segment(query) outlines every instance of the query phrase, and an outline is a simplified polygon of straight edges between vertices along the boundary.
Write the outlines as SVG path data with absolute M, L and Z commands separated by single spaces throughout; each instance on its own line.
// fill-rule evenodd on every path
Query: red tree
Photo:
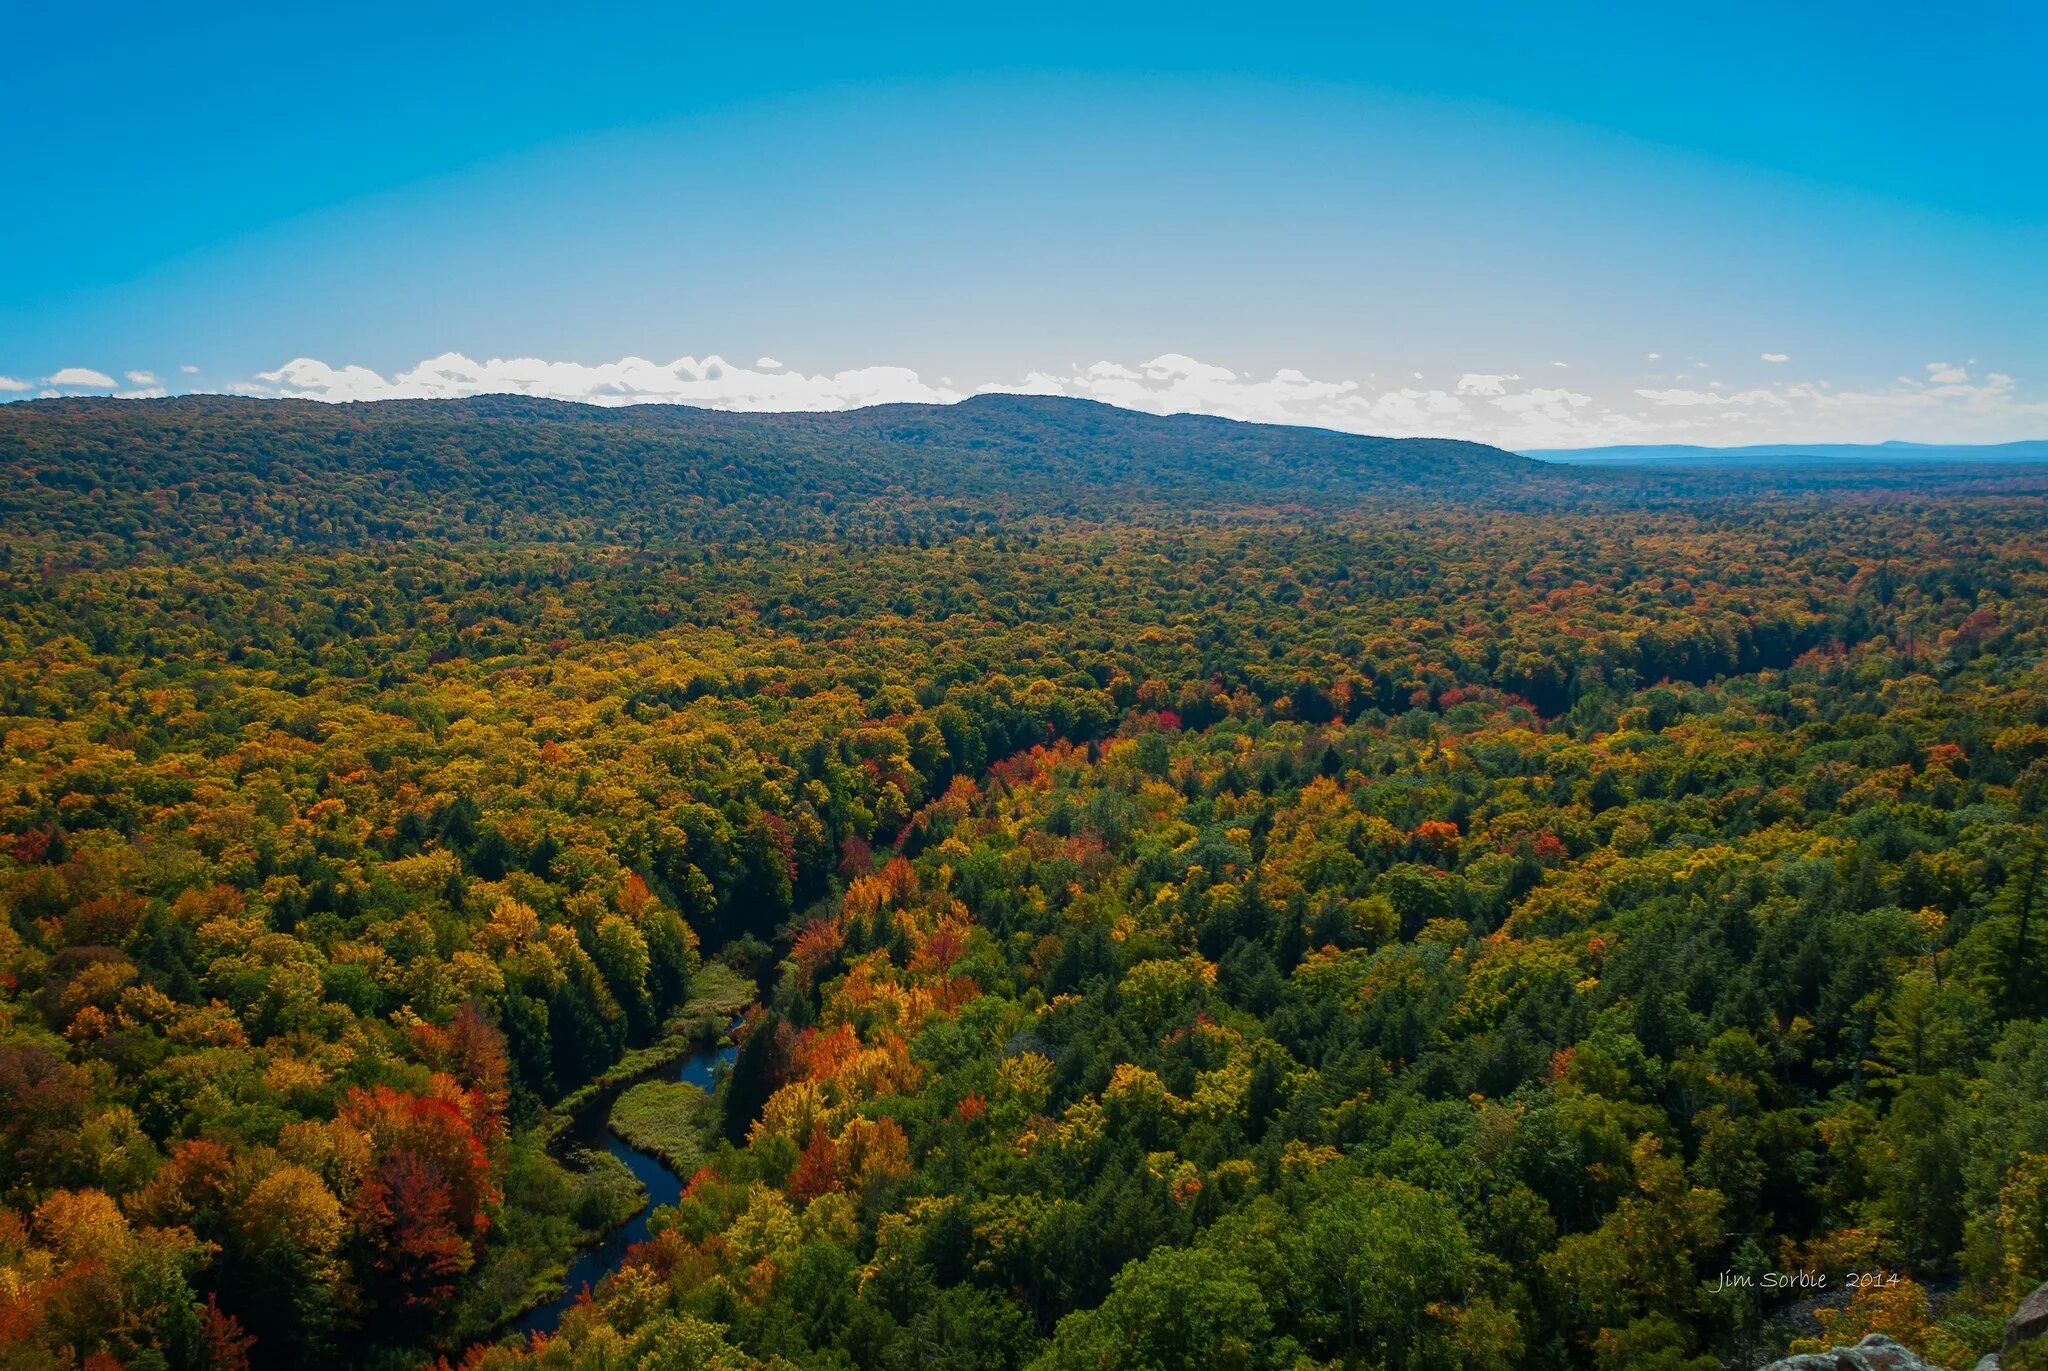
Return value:
M 353 1200 L 355 1228 L 370 1251 L 369 1265 L 402 1308 L 424 1308 L 442 1304 L 452 1293 L 455 1281 L 471 1264 L 475 1244 L 489 1226 L 489 1210 L 502 1196 L 491 1178 L 489 1154 L 475 1123 L 492 1117 L 476 1091 L 463 1091 L 449 1076 L 435 1076 L 435 1094 L 423 1097 L 384 1086 L 350 1090 L 338 1113 L 339 1122 L 368 1136 L 373 1164 Z

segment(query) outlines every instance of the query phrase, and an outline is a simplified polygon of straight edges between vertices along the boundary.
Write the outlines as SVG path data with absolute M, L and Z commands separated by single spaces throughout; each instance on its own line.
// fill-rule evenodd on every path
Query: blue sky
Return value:
M 0 382 L 8 395 L 201 389 L 355 397 L 514 388 L 606 401 L 664 398 L 762 408 L 953 396 L 996 385 L 1377 431 L 1457 433 L 1527 446 L 1607 441 L 1994 440 L 2048 435 L 2048 117 L 2038 93 L 2048 34 L 2041 7 L 1999 3 L 1962 11 L 1866 5 L 930 8 L 679 6 L 565 15 L 566 6 L 72 9 L 0 18 L 11 66 L 0 108 L 10 147 L 0 225 Z

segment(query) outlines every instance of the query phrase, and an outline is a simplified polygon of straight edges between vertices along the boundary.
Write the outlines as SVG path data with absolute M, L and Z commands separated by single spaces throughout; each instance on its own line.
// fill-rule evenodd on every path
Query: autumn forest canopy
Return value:
M 349 405 L 201 397 L 0 405 L 0 1367 L 744 1368 L 1716 1369 L 1884 1332 L 1952 1368 L 1994 1349 L 2011 1306 L 2048 1278 L 2048 466 L 1554 468 L 1475 443 L 1367 438 L 1019 396 L 803 416 L 577 406 L 510 397 Z M 644 1199 L 640 1179 L 568 1126 L 593 1111 L 683 1179 L 682 1195 L 550 1333 L 517 1322 Z M 742 1012 L 709 1095 L 660 1074 Z M 1785 1271 L 1829 1272 L 1829 1299 L 1765 1282 Z

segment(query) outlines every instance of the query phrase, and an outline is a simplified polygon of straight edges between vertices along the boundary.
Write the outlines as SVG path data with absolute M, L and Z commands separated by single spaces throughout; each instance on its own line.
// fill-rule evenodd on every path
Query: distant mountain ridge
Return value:
M 602 407 L 508 395 L 485 396 L 467 400 L 378 402 L 391 405 L 467 406 L 481 419 L 573 419 L 654 431 L 698 430 L 806 441 L 824 438 L 863 440 L 907 448 L 1029 455 L 1050 474 L 1114 484 L 1140 479 L 1170 487 L 1240 475 L 1296 477 L 1319 487 L 1332 480 L 1401 481 L 1449 468 L 1507 476 L 1529 475 L 1528 460 L 1495 446 L 1459 439 L 1378 437 L 1303 426 L 1259 423 L 1199 414 L 1159 415 L 1077 397 L 987 393 L 949 404 L 894 403 L 848 410 L 756 412 L 655 404 Z
M 1564 464 L 1663 464 L 1701 466 L 1772 465 L 1793 461 L 1803 464 L 2022 463 L 2048 463 L 2048 440 L 2024 440 L 1990 445 L 1924 444 L 1896 441 L 1873 444 L 1775 444 L 1723 447 L 1692 445 L 1625 445 L 1563 449 L 1523 449 L 1521 455 L 1540 461 Z
M 1147 503 L 1191 510 L 1334 504 L 1382 494 L 1420 501 L 1518 489 L 1545 476 L 1541 463 L 1482 444 L 1457 440 L 1381 438 L 1200 416 L 1157 416 L 1076 398 L 989 394 L 951 405 L 896 405 L 823 413 L 743 413 L 664 405 L 600 407 L 514 395 L 348 403 L 196 395 L 153 400 L 63 399 L 0 405 L 0 533 L 45 536 L 111 553 L 362 544 L 419 537 L 626 543 L 661 540 L 804 536 L 845 527 L 986 525 L 1040 513 L 1089 515 Z

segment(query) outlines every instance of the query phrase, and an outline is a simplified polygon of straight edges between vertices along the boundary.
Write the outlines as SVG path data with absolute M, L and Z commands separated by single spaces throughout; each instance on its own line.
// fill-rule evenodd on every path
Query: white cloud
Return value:
M 1784 363 L 1790 360 L 1789 354 L 1766 352 L 1761 355 L 1761 360 L 1767 363 L 1778 364 Z
M 124 373 L 126 380 L 136 386 L 155 386 L 158 380 L 155 374 L 146 370 L 131 370 Z
M 1925 368 L 1930 381 L 1939 384 L 1962 384 L 1968 382 L 1968 374 L 1965 367 L 1952 365 L 1945 362 L 1927 363 Z
M 197 374 L 199 370 L 198 366 L 191 364 L 185 364 L 180 366 L 180 371 L 185 374 L 190 375 Z
M 2011 376 L 1995 373 L 1979 385 L 1941 379 L 1862 388 L 1807 382 L 1732 389 L 1721 383 L 1604 393 L 1597 385 L 1544 386 L 1499 373 L 1465 372 L 1449 391 L 1412 384 L 1383 388 L 1355 381 L 1313 377 L 1293 369 L 1251 376 L 1175 353 L 1135 367 L 1108 360 L 1059 372 L 1035 371 L 1018 383 L 982 389 L 1084 396 L 1152 413 L 1199 412 L 1267 422 L 1306 424 L 1353 432 L 1466 437 L 1521 448 L 1660 441 L 1721 445 L 1803 441 L 1877 442 L 1895 438 L 1963 442 L 2004 441 L 2048 432 L 2048 399 L 2022 399 Z
M 1569 367 L 1569 363 L 1559 360 L 1553 360 L 1550 364 L 1553 368 L 1565 369 Z
M 1646 354 L 1647 359 L 1651 361 L 1656 361 L 1661 360 L 1662 354 L 1654 351 Z
M 1354 380 L 1322 380 L 1288 367 L 1267 376 L 1245 375 L 1178 354 L 1167 354 L 1136 367 L 1106 360 L 1060 372 L 1033 371 L 1020 382 L 982 388 L 1006 392 L 1081 396 L 1151 413 L 1196 412 L 1262 422 L 1309 425 L 1346 431 L 1397 436 L 1464 436 L 1524 446 L 1617 440 L 1631 431 L 1626 417 L 1595 415 L 1593 398 L 1572 391 L 1548 388 L 1514 389 L 1518 375 L 1464 372 L 1451 391 L 1414 384 L 1379 390 Z
M 778 360 L 767 356 L 763 356 L 756 359 L 755 368 L 761 370 L 781 370 L 784 365 Z
M 664 365 L 635 357 L 597 365 L 526 358 L 478 360 L 448 352 L 388 377 L 362 366 L 335 367 L 312 358 L 297 358 L 274 371 L 259 373 L 260 393 L 335 401 L 405 398 L 449 398 L 497 393 L 512 393 L 604 405 L 671 403 L 750 411 L 831 410 L 894 402 L 947 402 L 961 398 L 960 393 L 927 385 L 906 367 L 873 366 L 817 376 L 736 366 L 715 355 L 701 360 L 685 357 Z
M 1704 391 L 1684 388 L 1662 389 L 1638 389 L 1633 393 L 1659 407 L 1687 407 L 1741 405 L 1781 405 L 1786 402 L 1778 393 L 1768 390 L 1760 389 L 1730 394 L 1714 389 Z
M 1494 406 L 1511 415 L 1539 417 L 1557 422 L 1571 423 L 1575 412 L 1594 403 L 1592 397 L 1563 388 L 1539 388 L 1501 396 L 1490 401 Z
M 14 378 L 0 375 L 0 392 L 20 392 L 30 389 L 32 383 Z
M 1709 392 L 1683 388 L 1668 389 L 1638 389 L 1633 393 L 1660 406 L 1693 406 L 1720 403 L 1720 397 Z
M 111 376 L 93 369 L 73 366 L 59 369 L 48 377 L 46 383 L 54 387 L 84 387 L 110 389 L 117 384 Z

